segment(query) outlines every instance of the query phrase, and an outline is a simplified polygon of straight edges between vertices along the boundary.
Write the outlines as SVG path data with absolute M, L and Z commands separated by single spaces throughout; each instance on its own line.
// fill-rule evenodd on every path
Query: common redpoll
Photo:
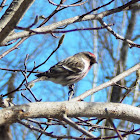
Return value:
M 35 82 L 44 80 L 51 81 L 57 84 L 61 84 L 63 86 L 70 86 L 84 78 L 87 74 L 91 67 L 94 63 L 97 63 L 95 55 L 90 52 L 80 52 L 59 62 L 55 65 L 53 66 L 47 71 L 36 75 L 38 78 L 28 83 L 28 87 L 32 87 Z

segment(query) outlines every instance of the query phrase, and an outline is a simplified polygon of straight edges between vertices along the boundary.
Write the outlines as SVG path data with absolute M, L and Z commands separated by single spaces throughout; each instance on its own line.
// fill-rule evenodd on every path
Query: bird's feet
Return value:
M 69 86 L 68 99 L 68 101 L 73 97 L 74 93 L 74 84 L 73 84 Z

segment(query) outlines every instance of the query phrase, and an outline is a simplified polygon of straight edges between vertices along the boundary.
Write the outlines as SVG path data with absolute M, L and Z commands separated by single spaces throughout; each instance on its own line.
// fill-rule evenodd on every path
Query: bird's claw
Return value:
M 68 99 L 68 101 L 73 97 L 74 93 L 74 84 L 73 84 L 69 86 Z

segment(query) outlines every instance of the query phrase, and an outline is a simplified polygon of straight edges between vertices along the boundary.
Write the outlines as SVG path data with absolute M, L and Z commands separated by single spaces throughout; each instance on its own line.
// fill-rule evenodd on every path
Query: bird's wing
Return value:
M 58 64 L 57 62 L 57 67 L 63 68 L 64 71 L 67 71 L 71 73 L 77 73 L 81 72 L 84 68 L 84 64 L 82 60 L 78 58 L 73 56 L 74 57 L 70 57 L 64 60 L 59 62 Z
M 79 59 L 73 56 L 71 57 L 69 57 L 57 63 L 57 64 L 53 66 L 47 71 L 43 73 L 35 75 L 38 77 L 44 76 L 51 77 L 56 77 L 61 75 L 62 73 L 63 75 L 64 76 L 68 76 L 66 75 L 77 73 L 77 74 L 81 72 L 82 72 L 83 68 L 84 70 L 84 65 L 83 61 L 82 61 Z

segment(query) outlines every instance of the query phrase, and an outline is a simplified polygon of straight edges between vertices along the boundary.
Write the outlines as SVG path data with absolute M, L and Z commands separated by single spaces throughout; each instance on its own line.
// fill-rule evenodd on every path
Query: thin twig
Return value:
M 22 72 L 22 73 L 25 78 L 26 83 L 25 86 L 26 88 L 31 94 L 35 100 L 37 102 L 39 102 L 43 99 L 38 100 L 35 96 L 31 90 L 27 85 L 28 82 L 27 79 L 26 73 Z
M 38 27 L 41 27 L 42 26 L 52 18 L 58 11 L 63 3 L 61 0 L 60 3 L 52 13 L 46 18 L 44 20 Z
M 51 54 L 49 56 L 45 61 L 34 68 L 34 70 L 46 63 L 49 59 L 59 48 L 62 44 L 65 36 L 65 34 L 63 34 L 60 39 L 58 45 L 55 50 L 53 50 Z
M 21 95 L 21 96 L 25 98 L 27 101 L 32 102 L 32 101 L 27 98 L 22 92 Z
M 2 46 L 0 46 L 0 47 L 7 46 L 8 46 L 16 42 L 17 42 L 18 39 L 16 39 L 14 40 L 9 42 Z
M 0 55 L 0 59 L 7 55 L 8 54 L 12 51 L 18 48 L 19 45 L 24 42 L 27 38 L 26 36 L 25 38 L 20 40 L 16 45 L 4 52 L 4 53 Z
M 60 5 L 62 7 L 66 7 L 64 8 L 71 7 L 80 6 L 88 2 L 88 0 L 85 1 L 77 4 L 64 5 Z M 50 0 L 48 0 L 49 3 L 55 6 L 59 6 L 59 4 L 57 4 L 53 2 Z
M 46 131 L 49 126 L 50 125 L 47 125 L 44 130 L 44 133 Z M 38 136 L 37 140 L 39 140 L 43 133 L 42 133 Z
M 38 102 L 39 102 L 43 99 L 39 99 L 39 101 L 35 96 L 33 92 L 32 92 L 30 88 L 28 88 L 28 87 L 25 83 L 25 86 L 31 94 L 37 103 Z
M 25 28 L 25 29 L 29 31 L 29 29 L 33 27 L 35 25 L 36 25 L 39 20 L 39 16 L 36 16 L 34 22 L 32 24 Z M 15 29 L 22 29 L 22 27 L 16 26 Z
M 112 0 L 107 3 L 94 9 L 93 9 L 90 11 L 82 15 L 83 18 L 84 16 L 89 14 L 100 9 L 101 8 L 102 8 L 112 3 L 114 0 Z
M 117 129 L 113 122 L 111 118 L 108 118 L 108 119 L 110 123 L 113 127 L 117 134 L 120 139 L 121 140 L 123 140 L 123 138 Z
M 31 130 L 33 130 L 41 133 L 47 136 L 49 136 L 53 138 L 61 139 L 65 138 L 66 139 L 77 139 L 81 140 L 82 139 L 78 137 L 68 136 L 65 135 L 61 136 L 57 135 L 59 136 L 55 135 L 53 135 L 53 132 L 51 132 L 49 133 L 43 130 L 38 128 L 31 125 L 27 122 L 24 121 L 24 122 L 20 120 L 17 122 L 23 125 Z
M 57 6 L 55 10 L 41 23 L 38 27 L 41 27 L 42 26 L 47 22 L 58 12 L 68 7 L 64 7 L 60 9 L 60 5 L 58 6 Z M 79 1 L 73 3 L 71 4 L 76 4 L 80 2 L 81 2 L 81 0 L 77 0 Z
M 29 26 L 27 27 L 30 28 L 37 24 L 38 20 L 39 20 L 39 16 L 36 16 L 34 22 Z
M 78 125 L 70 119 L 64 114 L 62 118 L 63 122 L 64 121 L 77 130 L 81 132 L 85 135 L 89 137 L 95 138 L 95 136 L 91 133 L 86 130 L 80 126 Z
M 134 88 L 131 88 L 128 90 L 127 91 L 121 100 L 120 103 L 124 102 L 123 101 L 126 97 L 133 89 Z
M 0 8 L 0 12 L 3 8 L 4 7 L 8 5 L 5 5 L 6 1 L 7 0 L 3 0 L 1 3 Z
M 84 126 L 93 127 L 88 131 L 91 132 L 89 131 L 94 131 L 96 129 L 103 129 L 115 131 L 113 127 L 104 126 L 96 125 L 98 124 L 93 124 L 90 122 L 85 122 L 85 120 L 81 118 L 77 117 L 75 118 L 79 120 L 82 122 L 76 122 L 76 124 Z M 128 130 L 118 129 L 119 132 L 123 132 L 127 133 L 133 130 Z M 140 133 L 135 133 L 136 135 L 140 135 Z M 83 124 L 84 123 L 86 124 Z
M 0 68 L 0 70 L 10 71 L 15 72 L 22 72 L 20 71 L 25 72 L 25 70 L 18 69 L 14 69 L 4 68 Z M 43 73 L 41 72 L 35 71 L 37 72 L 33 71 L 27 70 L 27 72 L 36 73 Z
M 113 83 L 115 84 L 111 86 L 117 86 L 121 88 L 123 88 L 127 90 L 131 89 L 125 86 L 123 86 L 117 83 Z
M 35 130 L 44 134 L 44 133 L 48 135 L 48 136 L 52 136 L 51 135 L 53 132 L 50 133 L 44 132 L 44 130 L 38 128 L 30 125 L 29 123 L 24 121 L 24 122 L 20 120 L 18 122 L 23 125 L 27 127 L 32 130 Z
M 27 71 L 27 61 L 29 54 L 27 54 L 25 60 L 24 61 L 25 73 L 26 75 Z

